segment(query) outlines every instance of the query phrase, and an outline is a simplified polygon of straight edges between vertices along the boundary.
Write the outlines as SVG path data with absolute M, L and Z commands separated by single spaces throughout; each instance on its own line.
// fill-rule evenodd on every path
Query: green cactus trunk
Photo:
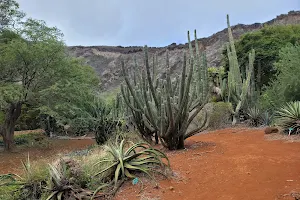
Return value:
M 122 62 L 122 70 L 125 82 L 121 89 L 124 101 L 131 111 L 138 129 L 142 136 L 148 140 L 153 141 L 153 136 L 157 142 L 161 141 L 162 145 L 171 150 L 181 149 L 184 148 L 184 140 L 199 132 L 204 129 L 207 121 L 207 114 L 202 124 L 193 131 L 187 132 L 188 126 L 202 109 L 208 100 L 208 96 L 207 65 L 205 53 L 200 54 L 197 41 L 196 30 L 195 33 L 195 43 L 196 51 L 195 53 L 188 33 L 189 48 L 190 52 L 188 61 L 186 54 L 183 55 L 183 63 L 181 76 L 177 76 L 172 79 L 171 74 L 171 69 L 169 61 L 169 52 L 166 51 L 165 77 L 162 80 L 157 72 L 157 55 L 152 60 L 152 65 L 150 64 L 147 46 L 144 49 L 144 70 L 140 70 L 142 78 L 136 78 L 137 74 L 132 78 L 129 77 L 129 73 L 126 71 L 124 62 Z
M 245 68 L 246 70 L 246 76 L 243 80 L 235 48 L 233 35 L 231 29 L 229 20 L 229 16 L 227 15 L 228 34 L 229 38 L 229 44 L 227 44 L 227 53 L 229 61 L 229 67 L 227 87 L 228 87 L 228 100 L 232 105 L 234 109 L 233 112 L 233 116 L 232 125 L 234 125 L 238 122 L 239 118 L 239 112 L 246 100 L 246 96 L 251 94 L 252 91 L 250 89 L 253 70 L 253 65 L 255 57 L 255 52 L 252 48 L 252 50 L 249 54 L 249 65 Z

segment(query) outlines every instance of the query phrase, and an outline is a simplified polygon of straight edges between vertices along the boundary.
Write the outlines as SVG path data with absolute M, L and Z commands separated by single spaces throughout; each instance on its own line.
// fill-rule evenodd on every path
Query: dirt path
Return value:
M 259 200 L 294 199 L 289 195 L 292 191 L 296 191 L 300 192 L 300 142 L 269 141 L 265 140 L 263 130 L 231 129 L 226 129 L 206 134 L 191 137 L 187 142 L 188 150 L 168 153 L 171 163 L 172 168 L 177 177 L 171 180 L 164 180 L 160 182 L 158 189 L 156 189 L 150 184 L 144 187 L 143 192 L 139 193 L 141 186 L 134 186 L 128 183 L 122 188 L 115 199 L 120 200 L 148 199 L 154 200 L 158 199 L 167 200 L 214 200 L 218 199 L 231 200 Z
M 16 152 L 9 153 L 1 151 L 0 152 L 0 174 L 9 173 L 9 172 L 16 173 L 20 172 L 21 168 L 21 160 L 25 161 L 27 158 L 29 152 L 30 160 L 30 161 L 43 160 L 49 159 L 54 157 L 58 154 L 62 154 L 70 152 L 76 150 L 84 149 L 91 145 L 95 143 L 95 141 L 91 139 L 82 139 L 78 140 L 72 139 L 74 140 L 56 140 L 52 141 L 50 146 L 47 148 L 31 148 L 17 149 Z

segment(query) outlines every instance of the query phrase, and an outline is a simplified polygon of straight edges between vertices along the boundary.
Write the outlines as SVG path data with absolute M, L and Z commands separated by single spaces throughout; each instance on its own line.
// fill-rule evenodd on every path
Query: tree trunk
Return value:
M 21 114 L 22 102 L 19 102 L 15 103 L 11 103 L 6 111 L 5 116 L 5 120 L 3 126 L 2 126 L 0 131 L 3 138 L 4 146 L 4 150 L 7 151 L 11 151 L 14 147 L 14 134 L 15 126 L 16 122 L 20 115 Z

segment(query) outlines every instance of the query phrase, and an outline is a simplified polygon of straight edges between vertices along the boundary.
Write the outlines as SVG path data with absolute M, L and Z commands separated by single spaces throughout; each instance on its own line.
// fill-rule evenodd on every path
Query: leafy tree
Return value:
M 270 84 L 262 95 L 261 100 L 262 105 L 267 108 L 277 108 L 287 102 L 298 101 L 300 100 L 300 81 L 299 77 L 300 71 L 300 45 L 298 44 L 296 45 L 287 45 L 286 47 L 282 48 L 279 54 L 279 60 L 274 66 L 278 73 L 277 73 L 276 77 Z
M 90 91 L 86 89 L 95 86 L 96 76 L 92 69 L 82 65 L 80 61 L 70 58 L 66 53 L 65 45 L 62 41 L 62 34 L 57 28 L 53 28 L 46 26 L 45 22 L 31 19 L 29 19 L 22 24 L 22 28 L 17 31 L 16 34 L 7 34 L 13 36 L 0 44 L 0 108 L 5 114 L 5 119 L 3 124 L 1 125 L 0 130 L 5 146 L 5 150 L 9 150 L 13 148 L 13 140 L 15 125 L 21 113 L 22 105 L 28 101 L 35 101 L 40 104 L 45 105 L 45 99 L 52 101 L 48 105 L 54 107 L 60 107 L 59 103 L 66 99 L 70 102 L 75 99 L 76 91 Z M 60 99 L 56 97 L 68 97 Z M 6 34 L 12 32 L 4 31 Z M 48 91 L 54 91 L 53 93 Z
M 6 27 L 13 26 L 21 20 L 25 15 L 22 11 L 19 11 L 19 4 L 14 0 L 1 0 L 0 3 L 0 30 Z
M 276 73 L 276 69 L 273 64 L 279 60 L 279 52 L 281 48 L 285 46 L 289 43 L 294 44 L 300 41 L 300 25 L 278 25 L 276 26 L 267 26 L 257 31 L 251 32 L 245 34 L 235 43 L 237 54 L 239 60 L 240 66 L 243 66 L 242 70 L 244 77 L 246 73 L 245 70 L 245 66 L 247 66 L 248 60 L 248 55 L 252 48 L 255 50 L 254 75 L 255 77 L 256 87 L 259 91 L 263 85 L 268 85 L 269 81 L 273 78 Z M 223 54 L 223 65 L 225 66 L 226 72 L 229 68 L 229 65 L 227 55 L 227 51 L 228 50 L 224 49 Z
M 96 74 L 94 70 L 89 66 L 83 65 L 82 61 L 77 59 L 70 59 L 66 69 L 65 75 L 58 80 L 54 84 L 40 92 L 40 108 L 41 113 L 45 114 L 49 117 L 54 118 L 58 126 L 69 125 L 84 129 L 84 126 L 87 126 L 88 123 L 82 123 L 78 124 L 79 118 L 86 117 L 85 113 L 88 113 L 88 106 L 94 101 L 96 94 L 95 90 L 96 90 L 99 83 L 99 79 Z M 84 121 L 88 121 L 87 117 Z

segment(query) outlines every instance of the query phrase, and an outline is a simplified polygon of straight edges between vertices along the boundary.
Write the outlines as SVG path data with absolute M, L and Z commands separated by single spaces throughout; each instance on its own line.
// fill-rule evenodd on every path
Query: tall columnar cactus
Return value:
M 126 85 L 122 85 L 121 89 L 124 101 L 131 110 L 134 120 L 139 131 L 148 141 L 152 140 L 153 136 L 156 136 L 156 142 L 158 142 L 158 137 L 164 146 L 171 150 L 184 148 L 184 140 L 189 137 L 200 131 L 205 127 L 207 116 L 206 114 L 202 124 L 194 130 L 187 132 L 188 126 L 202 109 L 208 100 L 208 93 L 207 68 L 206 57 L 204 53 L 200 55 L 197 41 L 196 30 L 195 33 L 195 43 L 196 51 L 195 53 L 190 40 L 189 32 L 188 31 L 189 51 L 190 49 L 188 61 L 185 52 L 183 58 L 183 67 L 181 76 L 176 76 L 172 80 L 171 75 L 171 69 L 169 61 L 169 54 L 166 50 L 165 76 L 157 74 L 157 57 L 152 58 L 152 65 L 150 65 L 147 46 L 144 49 L 144 68 L 139 68 L 136 63 L 132 76 L 126 71 L 124 62 L 122 62 L 122 70 Z
M 229 42 L 227 45 L 227 52 L 229 61 L 228 84 L 228 101 L 231 102 L 234 109 L 233 112 L 233 119 L 232 123 L 234 126 L 237 122 L 239 115 L 240 110 L 243 104 L 245 103 L 247 94 L 251 92 L 250 87 L 251 80 L 253 71 L 253 65 L 255 57 L 255 52 L 252 48 L 252 50 L 249 54 L 249 64 L 246 68 L 246 76 L 243 80 L 242 76 L 238 62 L 238 60 L 235 48 L 234 39 L 232 33 L 231 27 L 230 26 L 229 15 L 227 15 L 227 22 L 228 28 Z

